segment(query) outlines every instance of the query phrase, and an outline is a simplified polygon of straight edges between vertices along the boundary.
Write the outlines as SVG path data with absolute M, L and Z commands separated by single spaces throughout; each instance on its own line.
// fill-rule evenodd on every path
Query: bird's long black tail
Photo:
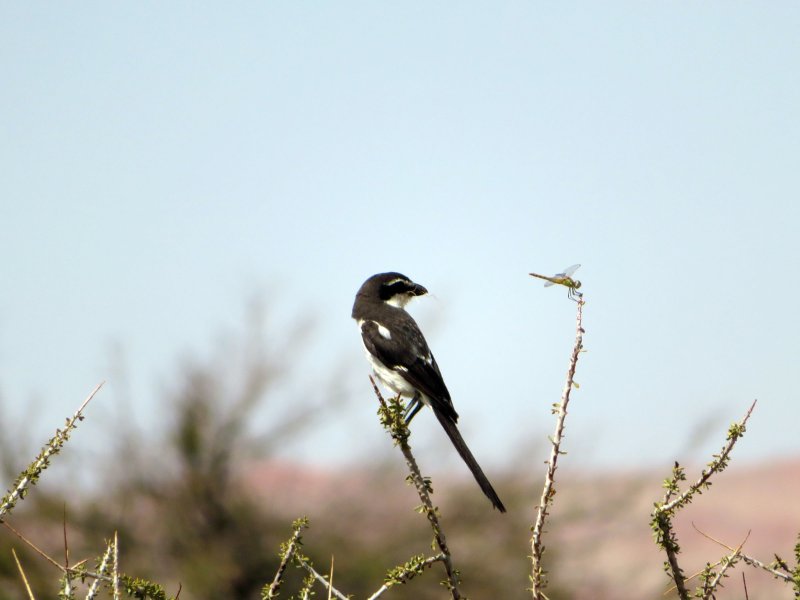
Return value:
M 449 437 L 459 454 L 467 465 L 481 489 L 496 509 L 505 514 L 506 509 L 502 502 L 463 439 L 453 419 L 438 410 L 434 409 L 433 411 Z

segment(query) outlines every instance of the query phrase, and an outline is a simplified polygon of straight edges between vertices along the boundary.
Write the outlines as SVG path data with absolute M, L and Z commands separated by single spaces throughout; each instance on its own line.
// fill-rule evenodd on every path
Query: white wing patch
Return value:
M 385 339 L 390 340 L 391 338 L 391 331 L 387 328 L 381 324 L 373 320 L 368 321 L 374 323 L 377 325 L 379 334 Z M 363 329 L 364 324 L 367 322 L 365 319 L 360 319 L 357 323 L 360 329 L 364 330 Z

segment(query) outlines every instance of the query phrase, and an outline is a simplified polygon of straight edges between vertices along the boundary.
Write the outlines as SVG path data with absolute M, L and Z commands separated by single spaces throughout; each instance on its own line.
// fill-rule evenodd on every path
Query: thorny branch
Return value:
M 673 471 L 673 475 L 664 482 L 666 490 L 663 500 L 656 505 L 652 513 L 651 525 L 654 531 L 657 545 L 663 549 L 667 556 L 666 570 L 674 582 L 680 598 L 686 600 L 690 597 L 686 584 L 686 578 L 678 562 L 680 547 L 673 528 L 672 519 L 677 511 L 690 503 L 695 495 L 699 495 L 711 485 L 710 478 L 727 467 L 732 449 L 746 431 L 746 424 L 756 404 L 755 400 L 741 421 L 730 426 L 726 442 L 719 454 L 714 455 L 714 460 L 702 471 L 698 480 L 681 493 L 679 483 L 686 480 L 684 469 L 676 461 Z M 723 571 L 730 567 L 730 562 L 740 556 L 740 550 L 722 561 Z M 713 593 L 713 587 L 709 589 Z M 718 580 L 714 585 L 718 585 Z
M 553 413 L 557 415 L 555 431 L 551 440 L 551 452 L 548 460 L 545 480 L 531 539 L 532 584 L 531 591 L 535 600 L 541 600 L 545 598 L 543 591 L 547 584 L 546 573 L 542 566 L 542 559 L 545 549 L 542 539 L 545 521 L 547 517 L 555 495 L 554 481 L 558 458 L 563 453 L 560 449 L 571 391 L 574 386 L 574 377 L 578 359 L 583 347 L 582 340 L 585 332 L 582 326 L 582 310 L 585 302 L 582 297 L 577 300 L 576 335 L 575 342 L 571 356 L 566 380 L 562 393 L 560 402 L 553 407 Z
M 382 424 L 387 428 L 395 442 L 400 447 L 410 471 L 410 476 L 422 502 L 422 509 L 430 522 L 434 535 L 435 540 L 443 556 L 441 560 L 444 564 L 447 577 L 447 585 L 453 600 L 458 600 L 462 597 L 458 588 L 459 580 L 458 572 L 454 569 L 451 554 L 435 508 L 430 498 L 431 485 L 422 475 L 408 443 L 409 431 L 402 415 L 403 409 L 399 397 L 387 404 L 379 390 L 372 376 L 369 376 L 373 389 L 381 405 Z

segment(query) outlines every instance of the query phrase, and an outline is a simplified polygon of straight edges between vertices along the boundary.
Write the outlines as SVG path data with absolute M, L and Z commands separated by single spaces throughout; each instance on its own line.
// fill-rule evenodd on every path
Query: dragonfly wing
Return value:
M 549 279 L 544 283 L 544 287 L 549 287 L 554 285 L 555 283 L 555 282 Z
M 565 277 L 566 278 L 570 278 L 581 265 L 579 264 L 575 264 L 565 269 L 563 273 L 558 275 Z

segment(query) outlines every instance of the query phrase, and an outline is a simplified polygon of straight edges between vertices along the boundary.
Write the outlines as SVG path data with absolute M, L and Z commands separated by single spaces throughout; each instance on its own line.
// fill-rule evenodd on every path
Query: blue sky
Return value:
M 39 435 L 50 433 L 100 379 L 109 381 L 91 411 L 108 416 L 123 393 L 113 349 L 122 348 L 132 417 L 148 426 L 169 414 L 160 401 L 186 354 L 211 355 L 222 331 L 242 326 L 247 300 L 258 294 L 268 305 L 275 353 L 294 320 L 310 314 L 317 326 L 305 344 L 302 381 L 322 381 L 340 366 L 350 398 L 346 407 L 284 449 L 284 455 L 314 462 L 348 462 L 384 445 L 350 308 L 356 288 L 372 273 L 397 269 L 434 292 L 410 308 L 428 334 L 477 457 L 498 469 L 540 464 L 574 335 L 574 303 L 526 275 L 582 263 L 587 330 L 567 439 L 575 466 L 670 465 L 674 459 L 703 461 L 755 397 L 760 401 L 740 453 L 753 461 L 797 454 L 796 323 L 800 173 L 800 7 L 795 3 L 622 3 L 555 5 L 531 2 L 483 3 L 137 3 L 25 4 L 5 2 L 0 21 L 0 253 L 0 386 L 6 419 Z M 436 447 L 457 463 L 431 418 L 415 420 L 419 445 Z M 711 423 L 713 436 L 699 448 L 691 446 L 698 424 Z M 100 439 L 99 426 L 86 425 L 82 437 Z M 283 389 L 286 404 L 297 398 Z

